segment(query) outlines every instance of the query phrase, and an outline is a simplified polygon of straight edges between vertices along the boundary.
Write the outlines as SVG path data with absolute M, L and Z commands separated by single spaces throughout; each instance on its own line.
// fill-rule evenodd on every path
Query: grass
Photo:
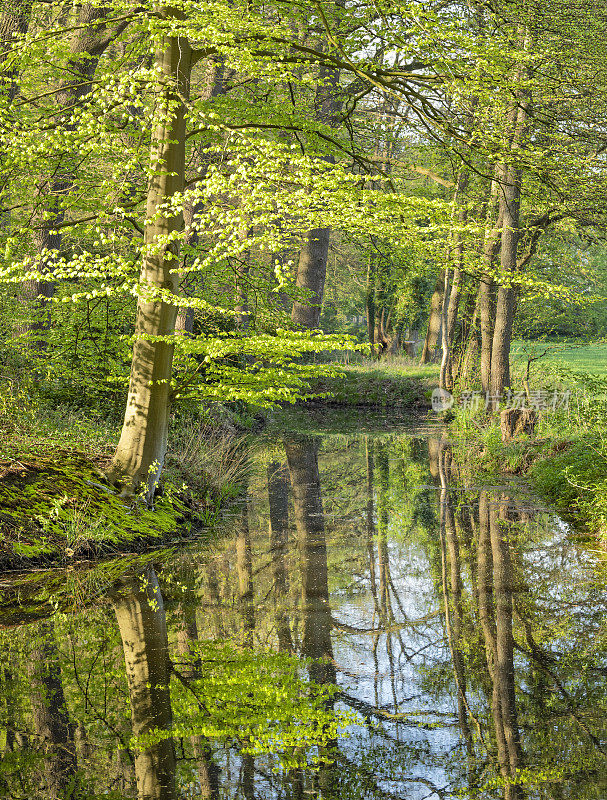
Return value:
M 514 342 L 511 350 L 513 366 L 526 364 L 527 356 L 533 354 L 541 354 L 547 349 L 548 353 L 531 370 L 541 369 L 545 366 L 569 368 L 577 372 L 586 372 L 607 376 L 607 343 L 593 343 L 589 344 L 570 341 L 538 342 L 518 340 Z
M 372 359 L 364 359 L 357 363 L 341 366 L 337 375 L 318 379 L 313 385 L 313 392 L 329 395 L 320 401 L 324 404 L 343 406 L 365 406 L 377 408 L 390 408 L 398 410 L 424 407 L 428 405 L 426 396 L 436 384 L 439 368 L 435 365 L 419 366 L 410 360 L 403 357 L 394 357 L 379 361 Z

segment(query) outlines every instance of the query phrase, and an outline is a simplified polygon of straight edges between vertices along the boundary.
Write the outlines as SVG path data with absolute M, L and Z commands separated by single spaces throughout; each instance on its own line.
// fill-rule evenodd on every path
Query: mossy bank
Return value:
M 195 504 L 187 493 L 167 481 L 152 511 L 138 501 L 130 502 L 120 497 L 106 481 L 99 464 L 81 453 L 64 450 L 56 450 L 47 454 L 25 453 L 0 461 L 0 568 L 4 569 L 37 563 L 68 562 L 123 550 L 131 551 L 159 543 L 184 534 L 202 521 L 214 506 L 209 496 Z

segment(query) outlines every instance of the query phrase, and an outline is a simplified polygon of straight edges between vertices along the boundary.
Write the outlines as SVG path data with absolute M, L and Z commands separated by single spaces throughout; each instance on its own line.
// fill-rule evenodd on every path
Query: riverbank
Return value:
M 229 417 L 213 419 L 183 415 L 175 418 L 161 486 L 152 510 L 141 501 L 124 499 L 106 481 L 104 471 L 108 465 L 119 434 L 118 422 L 65 407 L 50 408 L 27 397 L 5 397 L 0 417 L 0 570 L 17 569 L 54 564 L 75 564 L 81 560 L 127 552 L 136 553 L 167 543 L 175 543 L 191 536 L 212 523 L 223 505 L 240 492 L 245 461 L 240 430 Z
M 432 389 L 437 385 L 438 367 L 434 365 L 419 366 L 404 358 L 394 357 L 379 361 L 372 359 L 363 359 L 359 363 L 347 364 L 339 366 L 335 375 L 319 377 L 311 383 L 311 393 L 320 396 L 307 401 L 305 405 L 324 405 L 334 407 L 368 407 L 399 411 L 418 411 L 429 408 Z
M 507 473 L 524 477 L 539 495 L 554 507 L 562 518 L 573 525 L 580 534 L 595 538 L 603 547 L 607 548 L 607 442 L 598 431 L 586 430 L 579 417 L 577 425 L 562 414 L 560 419 L 541 414 L 534 436 L 523 435 L 509 442 L 503 442 L 498 418 L 456 414 L 449 424 L 449 431 L 461 463 L 480 480 L 494 478 L 499 473 Z

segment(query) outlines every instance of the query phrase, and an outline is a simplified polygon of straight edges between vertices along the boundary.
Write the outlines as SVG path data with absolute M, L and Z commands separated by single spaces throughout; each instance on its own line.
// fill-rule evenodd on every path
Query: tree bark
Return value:
M 309 294 L 307 298 L 293 302 L 291 318 L 293 323 L 308 329 L 318 329 L 323 299 L 331 231 L 329 227 L 320 227 L 311 230 L 306 234 L 300 254 L 296 277 L 296 288 Z M 337 126 L 343 102 L 338 98 L 340 71 L 323 65 L 319 68 L 319 80 L 316 91 L 314 108 L 316 121 L 317 120 L 333 127 Z M 329 155 L 326 160 L 331 163 L 335 160 Z
M 426 335 L 420 359 L 420 366 L 434 361 L 435 352 L 441 329 L 441 311 L 443 303 L 443 299 L 445 280 L 445 275 L 443 269 L 439 275 L 431 299 L 430 306 L 430 310 Z
M 156 66 L 165 79 L 162 99 L 155 113 L 156 124 L 152 139 L 152 172 L 148 190 L 143 261 L 140 278 L 142 292 L 138 304 L 130 382 L 121 437 L 109 471 L 110 480 L 123 481 L 127 492 L 137 491 L 143 485 L 146 499 L 150 505 L 163 465 L 167 446 L 171 381 L 174 345 L 171 339 L 175 332 L 177 307 L 153 295 L 161 291 L 169 291 L 173 296 L 178 294 L 178 277 L 173 270 L 178 256 L 178 246 L 171 236 L 183 228 L 183 215 L 181 211 L 174 213 L 161 211 L 162 206 L 183 191 L 185 173 L 185 111 L 184 98 L 188 97 L 191 66 L 191 53 L 188 41 L 180 37 L 167 37 L 159 45 L 156 56 Z M 164 9 L 163 14 L 169 18 L 173 13 Z M 166 337 L 160 341 L 148 337 Z

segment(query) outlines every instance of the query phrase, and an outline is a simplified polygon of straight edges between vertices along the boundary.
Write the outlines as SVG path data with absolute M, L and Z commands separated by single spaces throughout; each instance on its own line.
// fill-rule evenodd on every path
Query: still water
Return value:
M 395 420 L 364 418 L 349 424 L 334 411 L 319 420 L 312 415 L 284 418 L 252 445 L 247 501 L 228 509 L 215 533 L 177 548 L 59 570 L 1 576 L 0 796 L 14 798 L 154 798 L 404 800 L 472 798 L 607 800 L 607 651 L 605 558 L 578 538 L 522 485 L 505 479 L 500 486 L 478 486 L 469 477 L 464 453 L 454 451 L 438 428 L 412 428 Z

